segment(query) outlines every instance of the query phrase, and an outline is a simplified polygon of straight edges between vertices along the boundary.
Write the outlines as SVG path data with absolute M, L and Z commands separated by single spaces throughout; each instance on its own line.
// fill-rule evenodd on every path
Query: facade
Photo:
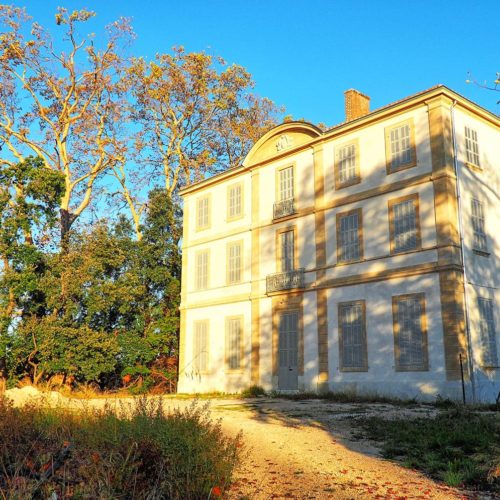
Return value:
M 273 128 L 254 145 L 243 165 L 185 188 L 180 348 L 179 392 L 237 392 L 256 383 L 268 390 L 344 391 L 432 399 L 438 395 L 459 399 L 462 394 L 462 373 L 466 392 L 478 400 L 494 400 L 500 390 L 500 234 L 500 118 L 441 85 L 369 113 L 369 98 L 354 90 L 346 91 L 346 121 L 325 132 L 306 122 L 288 122 Z

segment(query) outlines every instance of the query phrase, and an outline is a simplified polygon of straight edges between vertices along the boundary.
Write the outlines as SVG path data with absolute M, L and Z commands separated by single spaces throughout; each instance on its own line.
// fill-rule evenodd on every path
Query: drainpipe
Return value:
M 469 313 L 469 299 L 467 287 L 467 278 L 465 260 L 465 253 L 462 218 L 462 205 L 458 164 L 457 155 L 457 146 L 455 128 L 455 116 L 454 112 L 457 101 L 454 99 L 451 109 L 452 138 L 453 146 L 453 162 L 456 179 L 456 191 L 458 210 L 458 225 L 460 242 L 462 266 L 465 315 L 465 321 L 467 344 L 468 362 L 468 366 L 471 384 L 472 399 L 475 404 L 476 402 L 475 372 L 472 348 L 471 337 Z

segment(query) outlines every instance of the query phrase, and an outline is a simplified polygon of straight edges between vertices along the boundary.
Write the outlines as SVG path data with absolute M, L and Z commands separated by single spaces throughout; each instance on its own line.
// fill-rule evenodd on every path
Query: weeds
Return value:
M 122 405 L 118 411 L 106 407 L 102 410 L 83 409 L 76 412 L 62 408 L 52 409 L 34 405 L 18 409 L 0 400 L 0 496 L 10 498 L 48 498 L 55 495 L 59 498 L 118 498 L 157 499 L 161 498 L 186 499 L 206 498 L 216 492 L 223 492 L 230 483 L 233 470 L 238 460 L 241 436 L 231 439 L 222 434 L 220 423 L 211 421 L 207 406 L 194 403 L 186 410 L 167 413 L 161 400 L 149 400 L 141 397 L 131 405 Z
M 500 492 L 500 474 L 494 473 L 500 469 L 500 417 L 494 414 L 480 414 L 455 406 L 433 418 L 386 420 L 379 418 L 362 419 L 359 422 L 367 438 L 383 442 L 382 449 L 384 457 L 403 460 L 406 466 L 421 470 L 443 481 L 452 487 L 461 485 Z

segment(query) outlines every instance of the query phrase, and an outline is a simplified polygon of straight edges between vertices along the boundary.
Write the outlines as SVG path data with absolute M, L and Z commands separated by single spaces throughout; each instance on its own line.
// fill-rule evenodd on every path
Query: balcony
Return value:
M 304 268 L 300 268 L 300 269 L 289 271 L 268 275 L 266 279 L 266 292 L 269 293 L 278 291 L 283 290 L 303 288 L 304 286 Z
M 295 203 L 294 202 L 294 198 L 284 200 L 274 203 L 273 219 L 278 219 L 286 216 L 291 215 L 296 213 Z

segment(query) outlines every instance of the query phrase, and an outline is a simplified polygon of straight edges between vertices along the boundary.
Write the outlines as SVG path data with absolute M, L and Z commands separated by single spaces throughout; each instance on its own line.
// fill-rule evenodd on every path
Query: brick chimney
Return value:
M 369 113 L 369 107 L 370 99 L 369 97 L 354 89 L 350 89 L 344 92 L 345 100 L 345 107 L 346 121 L 350 121 L 356 119 L 365 115 Z

